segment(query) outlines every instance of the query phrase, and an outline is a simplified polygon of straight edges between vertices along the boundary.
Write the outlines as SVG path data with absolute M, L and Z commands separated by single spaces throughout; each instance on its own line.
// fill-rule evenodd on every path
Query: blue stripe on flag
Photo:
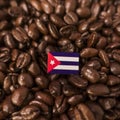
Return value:
M 54 74 L 79 74 L 79 71 L 77 70 L 53 70 L 49 73 Z
M 79 62 L 73 62 L 65 61 L 61 61 L 61 64 L 59 65 L 79 65 Z
M 52 52 L 50 53 L 54 56 L 62 56 L 69 57 L 67 56 L 72 57 L 79 57 L 79 53 L 73 53 L 61 52 Z

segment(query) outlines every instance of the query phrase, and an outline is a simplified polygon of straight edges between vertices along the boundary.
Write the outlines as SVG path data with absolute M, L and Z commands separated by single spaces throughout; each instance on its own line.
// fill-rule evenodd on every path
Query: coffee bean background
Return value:
M 0 0 L 0 120 L 120 120 L 120 0 Z M 47 53 L 52 51 L 61 52 L 76 52 L 80 54 L 80 65 L 79 63 L 80 70 L 79 75 L 70 75 L 48 74 L 47 71 Z

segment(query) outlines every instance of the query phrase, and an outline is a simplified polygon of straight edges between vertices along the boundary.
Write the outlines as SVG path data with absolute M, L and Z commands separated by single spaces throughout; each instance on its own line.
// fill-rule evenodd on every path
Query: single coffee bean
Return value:
M 17 106 L 20 106 L 24 104 L 24 102 L 26 99 L 28 95 L 29 91 L 26 87 L 20 87 L 14 91 L 11 98 L 13 104 Z
M 16 63 L 16 67 L 21 69 L 22 68 L 26 67 L 30 62 L 31 60 L 31 56 L 27 53 L 21 53 L 18 57 Z
M 43 11 L 47 14 L 51 14 L 53 12 L 53 8 L 50 3 L 46 0 L 42 1 L 41 2 L 41 6 Z
M 101 58 L 104 63 L 106 67 L 109 67 L 109 59 L 106 52 L 103 50 L 99 50 L 99 53 L 98 54 L 100 58 Z
M 41 11 L 41 5 L 39 1 L 35 0 L 28 1 L 30 2 L 30 3 L 36 10 Z
M 120 75 L 120 64 L 116 62 L 112 62 L 114 63 L 110 63 L 110 71 L 115 75 Z
M 102 84 L 96 84 L 89 86 L 87 90 L 87 93 L 93 95 L 98 96 L 102 96 L 106 94 L 110 94 L 108 93 L 110 92 L 108 87 L 106 85 Z
M 40 75 L 36 77 L 35 80 L 35 81 L 39 88 L 40 87 L 42 89 L 49 87 L 48 86 L 49 81 L 45 76 L 41 75 Z
M 84 21 L 86 22 L 82 22 L 82 23 L 78 25 L 78 31 L 81 33 L 83 33 L 87 31 L 89 23 L 88 25 L 88 22 Z
M 62 87 L 60 83 L 61 82 L 56 81 L 52 81 L 49 86 L 49 90 L 52 96 L 60 96 L 62 91 Z
M 59 37 L 59 33 L 57 28 L 54 24 L 50 23 L 48 25 L 49 31 L 53 38 L 58 39 Z
M 59 15 L 63 15 L 65 11 L 65 7 L 61 4 L 60 4 L 56 6 L 55 9 L 55 13 Z
M 43 21 L 42 21 L 38 19 L 36 19 L 35 22 L 37 26 L 39 31 L 43 34 L 48 34 L 48 30 L 46 26 Z
M 71 25 L 66 25 L 62 27 L 61 27 L 59 31 L 62 36 L 65 37 L 69 37 L 72 33 L 73 32 L 76 30 L 75 26 Z
M 1 46 L 0 51 L 0 62 L 8 62 L 10 59 L 10 50 L 7 48 L 3 47 L 3 49 Z
M 40 69 L 37 63 L 36 62 L 32 62 L 28 68 L 28 71 L 34 76 L 36 76 L 40 74 Z
M 76 107 L 76 109 L 78 110 L 74 111 L 76 120 L 78 119 L 79 120 L 79 119 L 82 120 L 82 119 L 87 120 L 95 120 L 95 117 L 91 110 L 88 108 L 88 106 L 82 103 L 80 105 L 79 103 Z
M 28 36 L 32 38 L 33 40 L 37 40 L 39 37 L 39 32 L 37 28 L 36 23 L 35 25 L 34 23 L 30 25 L 28 29 Z
M 75 75 L 71 75 L 68 80 L 70 83 L 79 88 L 83 88 L 87 87 L 88 83 L 88 81 L 86 79 L 82 78 L 79 76 Z
M 18 27 L 14 29 L 13 28 L 12 33 L 13 37 L 19 42 L 24 43 L 26 43 L 29 39 L 26 32 L 23 28 L 19 27 Z
M 99 100 L 100 105 L 105 109 L 103 110 L 108 110 L 112 108 L 116 105 L 116 100 L 113 98 L 106 98 L 104 99 L 99 99 Z
M 28 105 L 24 107 L 20 112 L 21 116 L 22 114 L 23 119 L 25 119 L 30 120 L 35 119 L 39 116 L 40 112 L 40 109 L 37 107 L 32 105 Z
M 16 108 L 12 103 L 11 98 L 11 96 L 10 96 L 6 97 L 6 98 L 3 102 L 1 108 L 2 106 L 2 111 L 10 114 L 14 112 Z
M 87 46 L 90 47 L 94 46 L 97 42 L 97 40 L 98 36 L 96 32 L 95 32 L 91 33 L 91 34 L 87 42 Z
M 98 50 L 94 48 L 85 48 L 81 51 L 80 56 L 83 58 L 87 58 L 96 56 L 98 54 Z
M 12 49 L 16 47 L 16 44 L 14 40 L 12 35 L 10 34 L 6 34 L 4 38 L 4 42 L 6 46 Z
M 51 14 L 50 16 L 50 20 L 56 25 L 60 27 L 64 26 L 65 25 L 66 25 L 62 18 L 56 14 Z
M 76 12 L 79 16 L 79 17 L 84 18 L 88 18 L 89 17 L 91 13 L 89 8 L 87 7 L 81 7 L 83 8 L 78 8 L 77 7 Z
M 107 85 L 113 86 L 119 84 L 120 84 L 120 78 L 117 77 L 113 75 L 109 75 L 108 78 Z
M 67 108 L 68 108 L 67 99 L 63 97 L 65 96 L 62 95 L 61 96 L 57 96 L 55 100 L 55 105 L 53 109 L 53 113 L 57 113 L 55 114 L 59 113 L 58 114 L 64 113 Z
M 18 83 L 22 86 L 28 87 L 32 87 L 34 83 L 33 84 L 33 79 L 31 75 L 28 73 L 21 73 L 18 77 Z
M 88 61 L 86 65 L 84 66 L 87 66 L 91 67 L 96 70 L 99 70 L 101 68 L 101 64 L 99 60 L 95 59 Z
M 49 105 L 53 105 L 53 100 L 52 96 L 48 93 L 47 92 L 43 92 L 39 91 L 38 93 L 37 91 L 35 95 L 36 99 L 41 100 L 47 104 Z
M 65 0 L 65 6 L 66 12 L 75 11 L 75 9 L 77 5 L 77 0 L 72 1 L 74 0 Z
M 64 21 L 68 24 L 76 24 L 78 22 L 78 18 L 76 14 L 73 12 L 68 12 L 64 17 Z
M 94 113 L 96 120 L 102 120 L 104 115 L 104 112 L 101 106 L 97 103 L 92 102 L 88 102 L 87 104 L 91 111 Z
M 116 53 L 113 53 L 113 59 L 120 63 L 120 55 Z
M 84 97 L 81 95 L 75 95 L 68 98 L 68 103 L 71 105 L 76 105 L 84 100 Z
M 100 78 L 100 76 L 98 72 L 94 69 L 90 67 L 83 67 L 81 71 L 81 73 L 89 82 L 94 83 L 98 82 Z

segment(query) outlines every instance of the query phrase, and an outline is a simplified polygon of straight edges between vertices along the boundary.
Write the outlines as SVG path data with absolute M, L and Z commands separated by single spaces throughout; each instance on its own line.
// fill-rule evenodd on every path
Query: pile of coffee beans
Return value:
M 0 0 L 0 120 L 120 120 L 120 0 Z M 76 52 L 80 54 L 80 70 L 79 75 L 71 75 L 49 74 L 47 72 L 47 53 L 52 51 L 61 52 Z

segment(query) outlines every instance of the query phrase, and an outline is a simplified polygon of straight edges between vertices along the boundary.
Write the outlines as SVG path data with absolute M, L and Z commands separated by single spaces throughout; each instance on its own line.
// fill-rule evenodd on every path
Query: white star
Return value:
M 54 59 L 53 61 L 52 59 L 50 62 L 51 65 L 54 65 L 55 63 Z

